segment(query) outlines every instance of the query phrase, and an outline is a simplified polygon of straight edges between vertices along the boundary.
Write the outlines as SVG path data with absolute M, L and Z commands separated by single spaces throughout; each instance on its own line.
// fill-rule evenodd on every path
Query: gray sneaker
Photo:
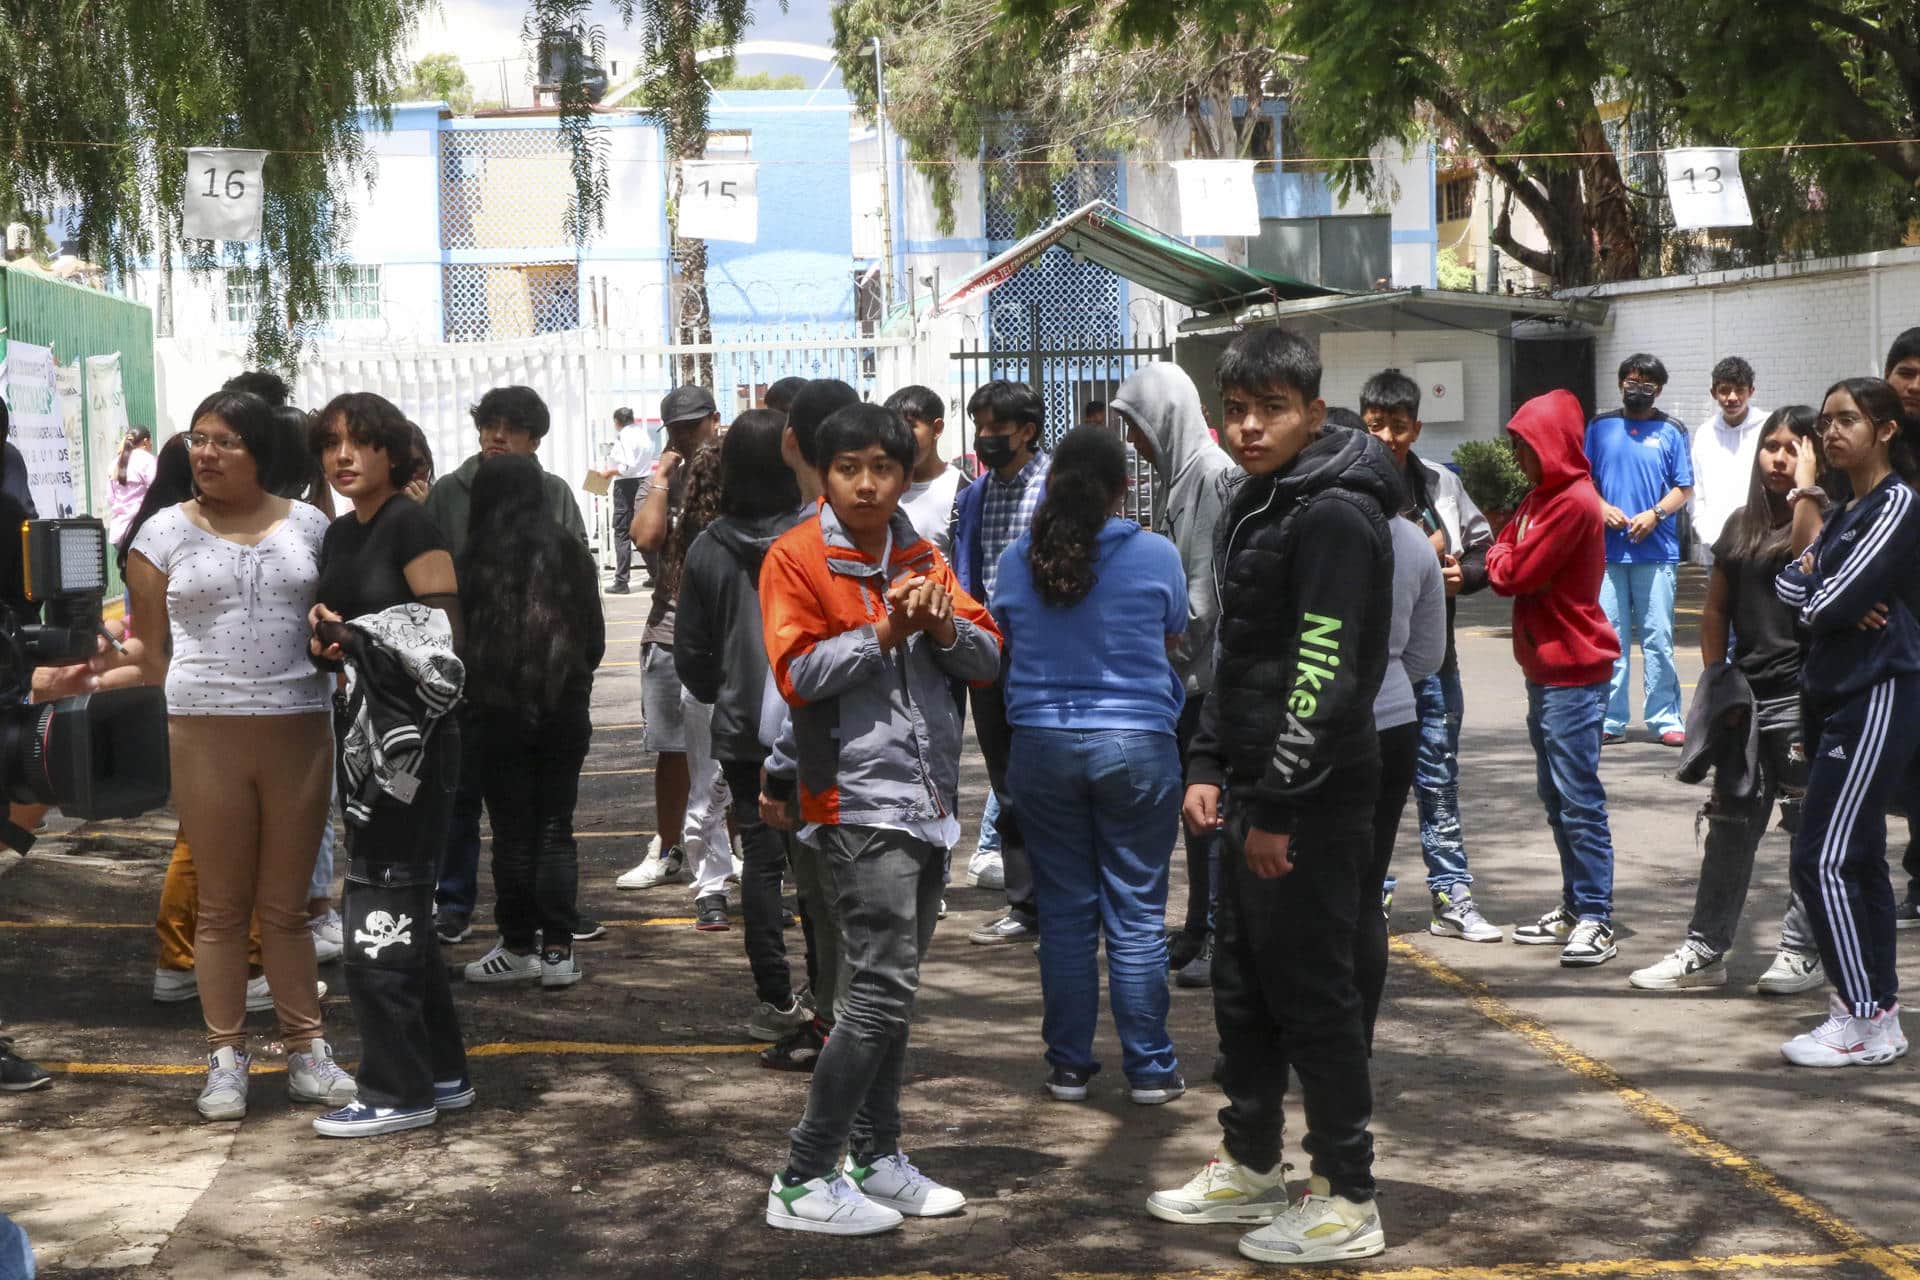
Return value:
M 250 1067 L 250 1054 L 224 1046 L 208 1056 L 208 1075 L 196 1105 L 199 1112 L 205 1119 L 218 1121 L 243 1119 L 247 1113 L 248 1074 Z
M 339 1108 L 355 1100 L 357 1093 L 356 1080 L 333 1060 L 330 1047 L 325 1040 L 314 1040 L 306 1053 L 289 1052 L 287 1060 L 289 1098 L 297 1102 L 320 1103 Z
M 1037 928 L 1025 922 L 1009 911 L 1000 917 L 971 931 L 969 935 L 969 942 L 976 945 L 1006 945 L 1024 942 L 1037 942 L 1039 937 Z
M 1214 938 L 1209 934 L 1198 953 L 1184 965 L 1174 972 L 1174 985 L 1183 988 L 1205 988 L 1211 986 L 1211 972 L 1214 955 Z
M 1432 895 L 1433 912 L 1429 927 L 1430 935 L 1457 938 L 1472 942 L 1500 942 L 1504 940 L 1503 930 L 1486 920 L 1479 911 L 1470 893 L 1438 891 Z

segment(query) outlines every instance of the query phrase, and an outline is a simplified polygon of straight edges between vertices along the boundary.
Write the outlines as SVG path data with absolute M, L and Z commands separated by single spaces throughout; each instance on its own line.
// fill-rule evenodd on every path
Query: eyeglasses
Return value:
M 1872 420 L 1856 412 L 1845 411 L 1832 415 L 1821 415 L 1816 418 L 1816 433 L 1823 435 L 1836 426 L 1847 430 L 1851 430 L 1864 424 L 1870 424 Z
M 1630 379 L 1621 384 L 1623 390 L 1635 390 L 1656 391 L 1660 389 L 1658 384 L 1649 381 L 1634 379 Z
M 211 447 L 223 454 L 234 454 L 245 452 L 248 447 L 240 437 L 233 435 L 223 435 L 217 436 L 202 432 L 187 432 L 186 439 L 188 449 L 198 449 Z

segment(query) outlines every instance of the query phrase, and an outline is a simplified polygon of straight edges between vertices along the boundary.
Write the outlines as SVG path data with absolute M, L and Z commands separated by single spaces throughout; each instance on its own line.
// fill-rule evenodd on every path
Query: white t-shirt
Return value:
M 917 533 L 934 544 L 944 558 L 951 560 L 951 517 L 961 478 L 959 470 L 949 466 L 930 481 L 912 483 L 901 501 L 901 507 L 908 515 Z
M 320 547 L 330 521 L 323 513 L 303 502 L 293 502 L 288 517 L 251 548 L 223 539 L 193 524 L 181 505 L 161 510 L 142 527 L 131 548 L 166 575 L 172 651 L 165 689 L 170 715 L 281 716 L 329 710 L 329 676 L 315 668 L 309 654 L 307 614 L 316 600 Z
M 1728 518 L 1746 503 L 1754 457 L 1766 411 L 1750 405 L 1740 426 L 1728 426 L 1720 412 L 1692 433 L 1691 456 L 1694 484 L 1690 503 L 1699 563 L 1711 563 L 1710 547 L 1717 541 Z
M 621 428 L 614 443 L 609 464 L 618 467 L 617 479 L 637 479 L 649 475 L 657 453 L 651 436 L 645 427 L 635 423 Z

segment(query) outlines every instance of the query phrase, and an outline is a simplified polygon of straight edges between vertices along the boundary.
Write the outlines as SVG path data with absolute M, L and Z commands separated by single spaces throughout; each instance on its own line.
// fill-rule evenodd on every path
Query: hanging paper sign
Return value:
M 56 392 L 61 414 L 63 433 L 72 470 L 78 487 L 84 468 L 84 428 L 86 409 L 81 361 L 77 360 L 56 366 Z M 96 514 L 95 509 L 84 506 L 85 494 L 81 497 L 86 514 Z
M 117 465 L 119 451 L 130 427 L 122 376 L 121 355 L 113 353 L 86 359 L 86 440 L 92 513 L 105 519 L 109 509 L 109 477 Z
M 752 243 L 757 242 L 757 166 L 754 162 L 734 161 L 682 160 L 681 165 L 681 190 L 677 207 L 677 234 L 686 238 Z
M 247 241 L 259 239 L 263 196 L 262 169 L 268 152 L 255 150 L 215 149 L 188 149 L 183 210 L 183 236 L 192 239 Z
M 1255 162 L 1251 160 L 1179 160 L 1172 163 L 1176 176 L 1182 234 L 1188 236 L 1258 236 L 1261 231 L 1258 198 L 1253 179 Z
M 41 518 L 70 517 L 76 510 L 72 461 L 67 444 L 59 398 L 57 365 L 51 348 L 14 341 L 9 345 L 7 373 L 7 398 L 12 417 L 10 443 L 17 447 L 27 467 L 28 486 Z
M 1739 169 L 1739 150 L 1732 148 L 1688 148 L 1665 151 L 1664 158 L 1668 195 L 1677 229 L 1750 226 L 1753 220 Z

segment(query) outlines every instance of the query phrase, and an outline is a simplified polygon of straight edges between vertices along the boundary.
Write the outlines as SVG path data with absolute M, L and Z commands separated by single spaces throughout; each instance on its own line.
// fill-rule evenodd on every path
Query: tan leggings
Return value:
M 322 1034 L 315 953 L 307 915 L 309 885 L 330 801 L 331 717 L 323 712 L 282 716 L 172 716 L 169 720 L 173 790 L 183 839 L 190 845 L 199 884 L 194 945 L 199 992 L 210 1048 L 244 1048 L 249 923 L 257 916 L 263 967 L 274 996 L 280 1036 L 289 1051 L 303 1051 Z

